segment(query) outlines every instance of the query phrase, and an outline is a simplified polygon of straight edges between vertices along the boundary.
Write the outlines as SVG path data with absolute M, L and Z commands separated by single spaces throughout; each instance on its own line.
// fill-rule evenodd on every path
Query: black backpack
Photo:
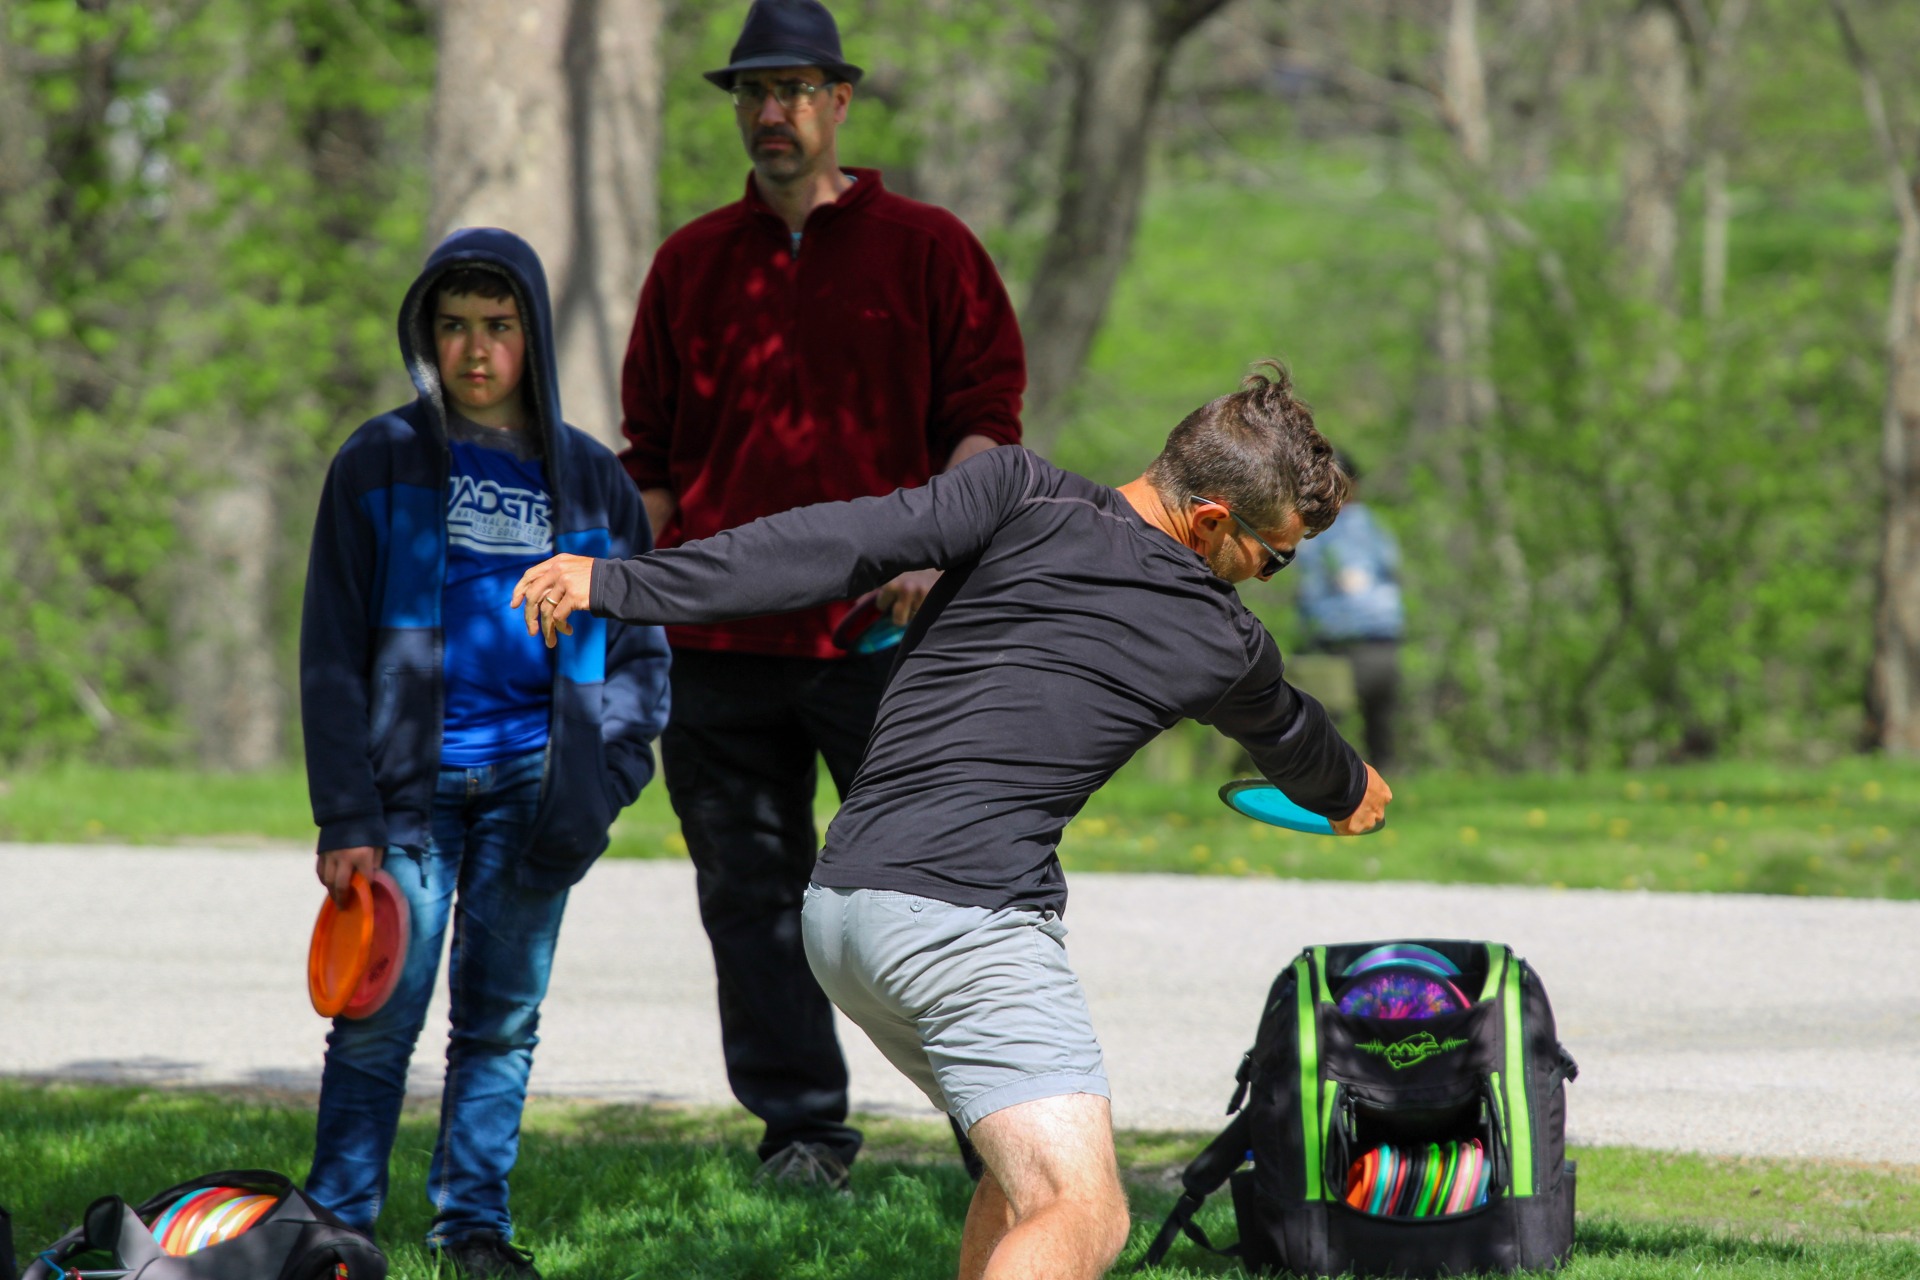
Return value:
M 20 1280 L 91 1280 L 96 1276 L 144 1280 L 385 1280 L 387 1260 L 373 1242 L 312 1201 L 284 1175 L 267 1171 L 230 1171 L 207 1175 L 171 1188 L 134 1207 L 118 1196 L 103 1197 L 88 1207 L 81 1224 L 37 1256 Z M 183 1256 L 166 1255 L 147 1226 L 182 1196 L 210 1187 L 240 1187 L 254 1193 L 275 1195 L 279 1201 L 244 1233 Z M 70 1264 L 90 1257 L 106 1260 L 103 1265 L 75 1270 Z
M 1182 1173 L 1183 1193 L 1141 1265 L 1160 1262 L 1182 1231 L 1205 1248 L 1214 1248 L 1191 1219 L 1206 1197 L 1230 1179 L 1240 1242 L 1227 1250 L 1252 1270 L 1334 1275 L 1421 1277 L 1559 1267 L 1571 1251 L 1574 1221 L 1575 1165 L 1565 1159 L 1565 1083 L 1578 1069 L 1558 1040 L 1547 994 L 1533 969 L 1500 943 L 1425 940 L 1310 947 L 1273 982 L 1252 1049 L 1242 1058 L 1228 1112 L 1236 1118 Z M 1356 960 L 1382 946 L 1428 948 L 1451 962 L 1464 1010 L 1391 1020 L 1342 1012 L 1338 997 Z M 1438 1192 L 1458 1172 L 1459 1200 Z

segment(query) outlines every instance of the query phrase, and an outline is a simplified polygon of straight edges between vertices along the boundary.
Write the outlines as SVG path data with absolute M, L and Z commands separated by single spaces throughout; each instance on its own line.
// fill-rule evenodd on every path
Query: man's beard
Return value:
M 781 178 L 793 176 L 805 170 L 810 159 L 795 134 L 787 129 L 756 130 L 749 143 L 750 156 L 756 168 L 770 177 Z M 786 150 L 763 151 L 759 143 L 766 138 L 781 138 L 789 144 Z

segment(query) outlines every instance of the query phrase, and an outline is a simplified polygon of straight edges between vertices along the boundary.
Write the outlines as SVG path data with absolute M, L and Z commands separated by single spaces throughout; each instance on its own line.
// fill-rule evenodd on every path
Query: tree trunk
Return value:
M 1667 310 L 1672 310 L 1679 239 L 1679 200 L 1687 169 L 1691 91 L 1687 46 L 1679 18 L 1667 0 L 1643 0 L 1629 20 L 1624 46 L 1633 104 L 1625 131 L 1622 155 L 1622 249 L 1632 290 Z
M 234 771 L 263 769 L 277 762 L 281 754 L 282 706 L 271 621 L 273 551 L 279 543 L 279 516 L 274 503 L 273 470 L 258 439 L 245 429 L 230 433 L 214 456 L 221 458 L 218 484 L 182 504 L 179 524 L 184 550 L 173 586 L 172 643 L 175 700 L 202 767 Z
M 923 0 L 927 24 L 946 31 L 966 22 L 982 24 L 962 38 L 942 41 L 927 81 L 934 91 L 908 99 L 886 90 L 872 72 L 862 84 L 861 95 L 888 98 L 920 140 L 911 168 L 887 179 L 901 193 L 948 209 L 981 235 L 1012 225 L 1024 210 L 1053 205 L 1052 150 L 1064 104 L 1065 52 L 1040 29 L 1061 0 L 1050 0 L 1024 21 L 1011 17 L 981 17 L 978 0 Z M 1045 74 L 1037 75 L 1007 56 L 1007 41 L 1046 42 L 1054 49 Z
M 1843 0 L 1829 0 L 1846 52 L 1860 80 L 1865 111 L 1885 168 L 1901 228 L 1890 301 L 1887 334 L 1889 377 L 1882 424 L 1882 452 L 1885 504 L 1869 702 L 1882 749 L 1896 755 L 1920 755 L 1920 182 L 1902 154 L 1889 117 L 1880 81 L 1857 37 Z
M 1701 313 L 1705 319 L 1717 321 L 1723 317 L 1729 250 L 1731 203 L 1727 187 L 1727 159 L 1723 149 L 1715 147 L 1707 152 L 1703 165 L 1703 186 Z
M 494 224 L 524 236 L 541 256 L 552 291 L 563 407 L 569 421 L 613 446 L 620 444 L 618 378 L 638 294 L 658 235 L 657 164 L 659 149 L 661 0 L 447 0 L 441 5 L 432 151 L 431 240 L 463 226 Z
M 1441 238 L 1445 251 L 1442 259 L 1437 344 L 1443 365 L 1442 380 L 1445 419 L 1461 445 L 1471 448 L 1477 435 L 1492 421 L 1497 398 L 1490 374 L 1492 315 L 1490 280 L 1491 239 L 1487 221 L 1460 192 L 1448 191 L 1441 198 Z M 1451 0 L 1443 54 L 1442 81 L 1444 113 L 1470 181 L 1484 182 L 1492 167 L 1492 142 L 1484 66 L 1477 31 L 1477 0 Z
M 1497 424 L 1497 391 L 1492 374 L 1492 242 L 1487 221 L 1462 191 L 1448 191 L 1440 199 L 1442 255 L 1437 339 L 1446 428 L 1439 442 L 1439 474 L 1453 486 L 1461 512 L 1469 512 L 1479 531 L 1462 530 L 1463 535 L 1481 546 L 1490 607 L 1476 611 L 1471 647 L 1490 708 L 1497 748 L 1509 753 L 1523 728 L 1507 711 L 1506 681 L 1498 625 L 1523 617 L 1530 592 L 1525 562 L 1514 531 Z M 1489 185 L 1492 166 L 1492 135 L 1484 64 L 1478 32 L 1478 0 L 1451 0 L 1441 66 L 1444 111 L 1469 182 Z
M 1883 419 L 1882 449 L 1886 499 L 1879 583 L 1873 683 L 1881 721 L 1881 743 L 1888 751 L 1906 755 L 1920 754 L 1920 277 L 1920 217 L 1915 217 L 1916 184 L 1909 178 L 1889 325 L 1889 384 Z
M 1701 314 L 1710 321 L 1723 316 L 1731 219 L 1726 150 L 1731 87 L 1733 45 L 1747 12 L 1748 0 L 1723 0 L 1717 19 L 1708 19 L 1703 0 L 1688 0 L 1687 10 L 1696 42 L 1705 46 L 1701 101 L 1704 198 L 1702 236 Z
M 1062 401 L 1080 375 L 1131 243 L 1143 192 L 1153 116 L 1165 87 L 1168 65 L 1180 42 L 1202 21 L 1222 7 L 1226 0 L 1112 0 L 1108 4 L 1084 6 L 1073 51 L 1074 90 L 1057 216 L 1032 284 L 1022 322 L 1027 351 L 1029 381 L 1026 408 L 1029 443 L 1044 452 L 1058 431 Z
M 275 439 L 243 418 L 216 412 L 183 420 L 177 428 L 186 444 L 183 486 L 174 508 L 181 551 L 171 568 L 168 598 L 169 666 L 172 700 L 196 764 L 205 769 L 238 772 L 267 768 L 281 760 L 287 702 L 279 668 L 274 622 L 276 556 L 284 544 L 275 480 L 279 455 Z M 291 113 L 221 95 L 211 103 L 229 151 L 222 163 L 242 172 L 264 165 L 276 152 L 301 146 L 301 121 Z M 314 119 L 322 131 L 306 139 L 307 160 L 317 181 L 349 182 L 353 143 L 344 122 Z M 253 54 L 250 39 L 261 35 L 237 29 L 225 33 L 226 54 L 232 67 L 247 68 Z M 183 364 L 198 356 L 190 345 L 176 354 Z M 325 142 L 327 123 L 343 126 Z M 201 297 L 200 306 L 220 305 L 211 297 Z M 206 288 L 195 280 L 189 292 Z

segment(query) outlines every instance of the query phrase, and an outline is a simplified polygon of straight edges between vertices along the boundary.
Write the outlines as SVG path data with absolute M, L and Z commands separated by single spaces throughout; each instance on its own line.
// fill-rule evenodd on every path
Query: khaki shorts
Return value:
M 966 907 L 890 890 L 830 888 L 811 884 L 804 895 L 803 934 L 810 966 L 825 993 L 928 1098 L 967 1129 L 989 1113 L 1024 1102 L 1079 1093 L 1111 1096 L 1083 990 L 1066 957 L 1064 925 L 1055 913 L 1016 908 Z

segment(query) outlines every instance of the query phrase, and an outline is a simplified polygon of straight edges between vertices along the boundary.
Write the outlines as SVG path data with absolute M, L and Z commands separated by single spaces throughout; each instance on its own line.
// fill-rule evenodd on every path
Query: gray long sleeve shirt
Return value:
M 907 631 L 860 769 L 828 833 L 813 879 L 832 887 L 891 889 L 962 905 L 1063 910 L 1067 891 L 1055 852 L 1063 828 L 1094 792 L 1147 741 L 1185 717 L 1210 723 L 1245 746 L 1262 773 L 1301 805 L 1337 820 L 1352 813 L 1366 792 L 1365 769 L 1316 701 L 1287 685 L 1273 638 L 1199 555 L 1146 522 L 1120 492 L 1054 467 L 1022 447 L 1003 447 L 979 455 L 917 489 L 790 510 L 683 546 L 593 568 L 592 612 L 632 622 L 698 623 L 789 611 L 863 593 L 907 570 L 935 566 L 946 572 Z

